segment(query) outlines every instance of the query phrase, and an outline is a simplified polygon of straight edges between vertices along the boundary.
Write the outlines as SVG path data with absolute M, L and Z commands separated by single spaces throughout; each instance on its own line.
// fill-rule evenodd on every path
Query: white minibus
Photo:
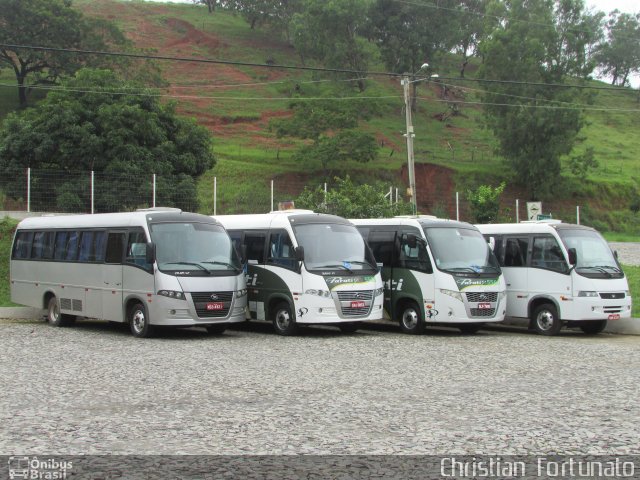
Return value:
M 185 327 L 192 326 L 206 327 L 211 333 L 222 333 L 229 323 L 242 322 L 246 319 L 246 283 L 240 262 L 229 236 L 221 224 L 207 216 L 183 212 L 177 209 L 151 209 L 130 213 L 31 217 L 18 223 L 13 243 L 10 266 L 11 299 L 15 303 L 47 309 L 47 319 L 51 325 L 68 326 L 79 316 L 128 323 L 135 337 L 150 337 L 156 325 Z
M 525 323 L 540 334 L 555 335 L 560 331 L 563 325 L 581 328 L 586 334 L 597 334 L 606 328 L 607 322 L 630 317 L 632 304 L 628 283 L 615 255 L 603 237 L 595 229 L 584 226 L 561 223 L 558 219 L 510 224 L 497 224 L 477 225 L 493 249 L 504 273 L 507 289 L 507 317 L 515 323 Z
M 504 279 L 495 257 L 477 228 L 470 224 L 427 216 L 351 220 L 357 227 L 371 248 L 377 261 L 382 264 L 382 277 L 385 287 L 384 301 L 386 317 L 391 321 L 398 322 L 404 332 L 412 334 L 422 333 L 429 323 L 456 327 L 464 333 L 475 333 L 485 322 L 498 322 L 504 319 L 506 307 Z
M 354 225 L 343 218 L 304 210 L 286 210 L 264 214 L 218 216 L 214 217 L 224 225 L 246 261 L 249 312 L 252 318 L 260 320 L 271 320 L 276 332 L 281 335 L 293 335 L 300 324 L 314 324 L 335 325 L 345 332 L 354 332 L 358 327 L 358 322 L 382 319 L 383 312 L 382 302 L 383 285 L 373 255 Z

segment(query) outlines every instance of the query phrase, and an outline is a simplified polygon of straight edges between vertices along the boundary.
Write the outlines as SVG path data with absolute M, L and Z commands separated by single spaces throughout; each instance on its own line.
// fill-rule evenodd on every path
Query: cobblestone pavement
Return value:
M 610 245 L 613 250 L 618 252 L 619 260 L 623 265 L 631 265 L 640 266 L 640 243 L 634 242 L 610 242 Z
M 325 454 L 615 454 L 640 453 L 637 434 L 639 430 L 640 337 L 607 335 L 591 337 L 569 331 L 551 339 L 518 330 L 485 331 L 466 337 L 453 330 L 433 329 L 421 336 L 404 335 L 392 326 L 376 325 L 350 336 L 339 333 L 337 329 L 309 328 L 300 337 L 277 337 L 268 324 L 252 324 L 214 338 L 197 329 L 164 331 L 158 339 L 135 340 L 125 328 L 86 320 L 71 328 L 53 328 L 41 322 L 1 320 L 2 359 L 0 363 L 0 454 L 11 454 Z

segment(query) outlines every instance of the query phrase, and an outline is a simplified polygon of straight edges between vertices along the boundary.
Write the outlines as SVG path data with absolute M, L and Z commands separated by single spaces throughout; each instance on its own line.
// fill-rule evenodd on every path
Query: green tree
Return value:
M 467 190 L 466 197 L 469 202 L 472 214 L 476 223 L 490 223 L 496 220 L 498 216 L 500 204 L 499 205 L 500 196 L 504 190 L 506 185 L 503 181 L 499 186 L 494 188 L 488 185 L 480 185 L 474 190 Z
M 640 73 L 640 13 L 633 15 L 613 10 L 606 24 L 606 40 L 599 47 L 596 57 L 600 68 L 603 74 L 610 76 L 612 85 L 628 85 L 630 77 L 633 73 Z
M 141 203 L 140 193 L 143 183 L 149 183 L 149 176 L 154 173 L 165 179 L 177 190 L 182 186 L 188 193 L 179 202 L 177 196 L 170 197 L 171 204 L 193 210 L 195 189 L 189 186 L 185 176 L 192 177 L 200 175 L 213 166 L 215 161 L 211 151 L 211 138 L 208 131 L 191 120 L 177 116 L 173 104 L 162 105 L 150 90 L 142 90 L 133 84 L 123 83 L 113 72 L 104 70 L 82 69 L 71 79 L 65 82 L 63 90 L 50 92 L 46 99 L 33 108 L 10 114 L 0 128 L 0 171 L 5 172 L 0 181 L 8 194 L 18 198 L 23 188 L 20 178 L 27 167 L 68 172 L 91 171 L 104 173 L 103 188 L 112 189 L 113 196 L 96 196 L 97 211 L 111 210 L 116 206 L 123 209 L 135 208 Z M 73 189 L 67 186 L 62 187 L 51 181 L 49 198 L 55 199 L 64 194 L 59 201 L 74 205 Z M 143 94 L 127 95 L 122 91 L 134 91 Z M 47 208 L 46 203 L 32 208 Z M 122 175 L 126 175 L 126 182 L 122 182 Z M 85 193 L 76 191 L 81 198 Z
M 43 46 L 62 49 L 83 49 L 104 50 L 109 45 L 127 45 L 126 39 L 114 25 L 102 20 L 88 19 L 71 7 L 71 0 L 0 0 L 0 66 L 5 65 L 14 71 L 17 82 L 19 103 L 22 108 L 27 104 L 28 85 L 56 83 L 60 77 L 72 74 L 84 64 L 105 62 L 105 58 L 87 56 L 83 57 L 68 51 L 50 51 L 20 48 L 16 46 Z
M 355 185 L 348 175 L 343 179 L 335 177 L 336 186 L 325 193 L 322 187 L 311 189 L 306 187 L 295 201 L 297 208 L 311 209 L 318 213 L 327 213 L 349 218 L 387 218 L 397 215 L 409 214 L 412 206 L 408 203 L 392 204 L 385 196 L 388 187 L 382 183 Z
M 311 58 L 322 62 L 326 68 L 347 69 L 359 72 L 361 77 L 365 77 L 372 54 L 368 42 L 361 36 L 364 32 L 366 25 L 367 0 L 304 0 L 300 13 L 295 14 L 292 21 L 292 42 L 302 59 Z M 364 91 L 365 87 L 364 79 L 360 78 L 356 82 L 360 91 Z
M 364 106 L 361 102 L 320 101 L 310 101 L 296 100 L 290 106 L 294 113 L 292 117 L 273 120 L 271 126 L 279 137 L 290 136 L 312 140 L 311 144 L 300 149 L 295 155 L 297 160 L 307 164 L 319 164 L 326 171 L 330 165 L 349 160 L 354 160 L 360 162 L 367 162 L 375 158 L 378 150 L 377 142 L 372 134 L 356 130 L 360 119 L 368 119 L 377 110 L 377 104 L 370 102 Z
M 585 25 L 592 25 L 594 19 L 583 11 L 584 6 L 581 0 L 506 0 L 499 6 L 505 9 L 505 18 L 481 45 L 484 58 L 479 74 L 483 80 L 486 121 L 499 142 L 498 150 L 512 169 L 514 181 L 526 187 L 531 199 L 539 199 L 553 193 L 560 180 L 561 167 L 560 157 L 570 153 L 584 122 L 582 112 L 574 106 L 587 101 L 580 89 L 570 88 L 569 83 L 588 77 L 594 66 L 588 54 L 598 34 L 586 29 Z

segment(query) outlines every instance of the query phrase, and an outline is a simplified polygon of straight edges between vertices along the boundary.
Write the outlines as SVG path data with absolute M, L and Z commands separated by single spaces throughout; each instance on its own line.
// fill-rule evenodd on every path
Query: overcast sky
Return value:
M 613 10 L 617 9 L 623 12 L 630 13 L 636 13 L 640 12 L 640 2 L 637 0 L 588 0 L 584 3 L 589 7 L 592 7 L 603 12 L 608 13 Z

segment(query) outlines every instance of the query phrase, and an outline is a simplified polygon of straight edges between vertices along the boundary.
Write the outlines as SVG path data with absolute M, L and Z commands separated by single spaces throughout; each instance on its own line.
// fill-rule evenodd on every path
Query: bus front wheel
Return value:
M 285 336 L 293 335 L 297 332 L 298 326 L 292 313 L 289 304 L 285 302 L 280 302 L 274 309 L 273 325 L 277 334 Z
M 586 321 L 581 324 L 580 327 L 583 332 L 588 335 L 595 335 L 603 332 L 607 325 L 607 320 L 598 320 L 594 321 Z
M 400 325 L 403 332 L 409 334 L 420 334 L 424 332 L 426 328 L 426 326 L 418 306 L 415 302 L 409 302 L 402 307 L 401 312 Z
M 53 326 L 59 327 L 63 327 L 72 325 L 75 317 L 71 315 L 61 313 L 57 298 L 53 295 L 48 302 L 47 315 L 47 319 L 49 323 Z
M 147 338 L 152 336 L 154 332 L 153 326 L 149 324 L 149 319 L 144 306 L 142 303 L 136 303 L 131 308 L 129 314 L 129 322 L 131 331 L 134 336 L 140 338 Z
M 543 304 L 535 308 L 532 317 L 533 327 L 537 333 L 548 336 L 557 335 L 562 327 L 562 323 L 559 317 L 555 306 L 551 304 Z

